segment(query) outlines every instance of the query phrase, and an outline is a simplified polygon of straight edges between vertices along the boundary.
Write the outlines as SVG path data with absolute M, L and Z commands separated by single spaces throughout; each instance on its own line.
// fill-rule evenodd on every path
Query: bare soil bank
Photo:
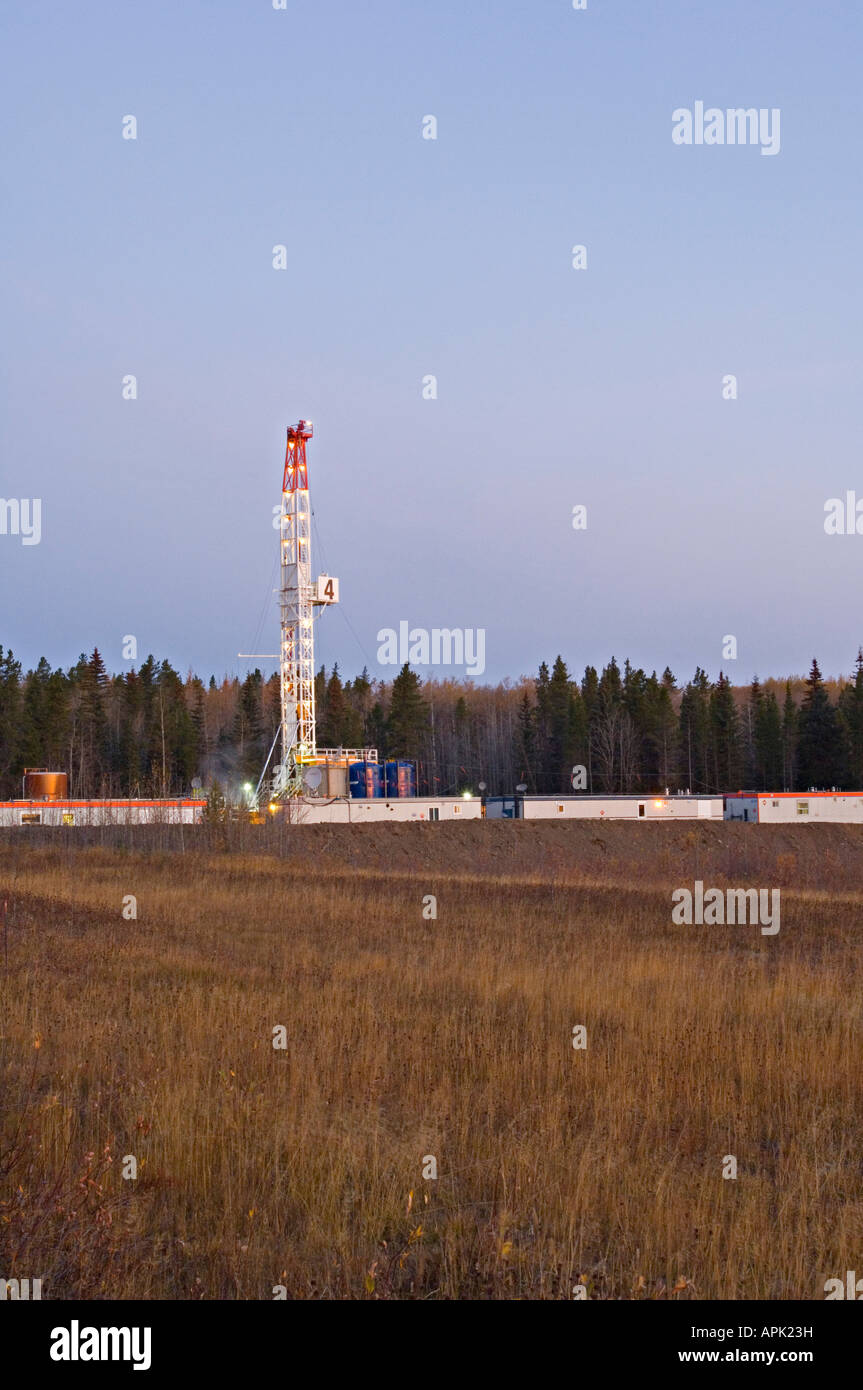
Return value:
M 325 826 L 293 827 L 282 848 L 286 857 L 316 857 L 357 868 L 404 870 L 434 868 L 442 871 L 500 877 L 576 877 L 628 879 L 698 876 L 744 876 L 771 871 L 774 878 L 825 889 L 863 887 L 863 826 L 758 826 L 726 823 L 677 825 L 577 822 L 544 824 L 536 822 L 485 821 L 453 825 L 398 824 L 360 827 Z
M 648 824 L 580 822 L 559 823 L 484 821 L 458 824 L 395 824 L 356 826 L 229 825 L 222 827 L 110 827 L 55 830 L 31 828 L 0 833 L 0 858 L 7 861 L 25 844 L 53 851 L 93 846 L 155 852 L 264 854 L 318 865 L 321 870 L 353 869 L 408 874 L 433 872 L 500 879 L 612 882 L 635 884 L 683 883 L 694 879 L 784 886 L 830 892 L 863 891 L 863 826 L 838 825 Z

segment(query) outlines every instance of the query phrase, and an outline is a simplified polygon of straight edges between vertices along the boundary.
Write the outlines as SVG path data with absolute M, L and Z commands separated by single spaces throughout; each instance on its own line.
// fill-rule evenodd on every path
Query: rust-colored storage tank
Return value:
M 67 774 L 63 772 L 55 772 L 42 769 L 25 769 L 24 776 L 24 799 L 38 801 L 58 801 L 68 799 L 68 783 Z

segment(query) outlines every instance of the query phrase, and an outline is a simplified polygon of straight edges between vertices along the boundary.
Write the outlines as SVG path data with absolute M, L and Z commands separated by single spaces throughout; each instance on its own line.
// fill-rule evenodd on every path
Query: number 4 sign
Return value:
M 316 602 L 322 604 L 337 603 L 339 599 L 339 579 L 325 575 L 317 577 L 316 586 Z

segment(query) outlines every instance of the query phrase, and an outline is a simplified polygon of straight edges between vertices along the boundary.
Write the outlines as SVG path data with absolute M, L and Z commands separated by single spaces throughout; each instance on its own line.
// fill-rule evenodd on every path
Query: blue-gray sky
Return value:
M 863 10 L 843 0 L 725 0 L 721 4 L 541 1 L 288 0 L 283 12 L 266 0 L 89 0 L 82 6 L 7 6 L 3 38 L 4 321 L 1 496 L 43 499 L 41 544 L 0 535 L 1 641 L 29 665 L 41 655 L 66 665 L 97 643 L 111 669 L 123 670 L 122 637 L 205 676 L 239 670 L 267 609 L 255 651 L 277 650 L 272 507 L 278 502 L 286 425 L 305 415 L 316 423 L 309 462 L 322 549 L 315 566 L 340 576 L 343 612 L 328 611 L 318 627 L 318 660 L 391 676 L 374 662 L 379 628 L 411 625 L 486 629 L 486 681 L 528 672 L 560 652 L 577 672 L 614 654 L 688 678 L 697 663 L 738 680 L 802 671 L 815 653 L 829 674 L 849 670 L 863 633 L 859 599 L 863 536 L 826 536 L 824 502 L 863 486 L 860 458 L 860 63 Z M 671 112 L 695 104 L 781 110 L 781 148 L 674 145 Z M 722 661 L 724 635 L 737 636 L 738 660 Z M 587 531 L 572 530 L 574 505 L 587 505 Z M 587 246 L 587 269 L 572 269 L 572 245 Z M 137 376 L 138 399 L 121 399 L 125 375 Z M 722 399 L 725 375 L 737 376 L 738 400 Z M 437 377 L 438 399 L 423 400 L 422 379 Z M 287 270 L 272 269 L 276 244 L 287 246 Z M 122 139 L 124 116 L 136 116 L 137 140 Z M 422 139 L 424 116 L 437 118 L 437 140 Z

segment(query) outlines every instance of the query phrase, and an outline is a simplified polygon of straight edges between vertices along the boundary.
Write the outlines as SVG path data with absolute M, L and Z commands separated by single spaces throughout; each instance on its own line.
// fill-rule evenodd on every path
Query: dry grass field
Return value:
M 823 1299 L 823 1280 L 863 1266 L 863 966 L 860 949 L 863 834 L 842 828 L 476 825 L 235 829 L 234 836 L 6 832 L 0 845 L 0 1024 L 0 1270 L 6 1277 L 43 1278 L 43 1298 L 270 1299 L 277 1284 L 293 1299 L 568 1299 L 579 1282 L 597 1299 Z M 768 938 L 755 927 L 674 926 L 669 893 L 697 877 L 711 884 L 782 886 L 782 931 Z M 737 1180 L 722 1178 L 723 1156 L 737 1156 Z M 424 896 L 437 897 L 437 919 L 423 918 Z M 576 1024 L 587 1027 L 587 1048 L 572 1047 Z M 137 899 L 137 920 L 121 915 L 127 894 Z M 276 1026 L 284 1025 L 286 1048 L 272 1046 Z

